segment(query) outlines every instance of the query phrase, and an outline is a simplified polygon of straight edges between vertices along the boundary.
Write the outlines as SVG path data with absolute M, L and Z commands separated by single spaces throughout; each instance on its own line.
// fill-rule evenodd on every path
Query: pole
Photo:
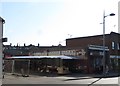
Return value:
M 30 60 L 28 60 L 28 72 L 27 76 L 29 76 L 30 72 Z
M 61 50 L 61 46 L 60 41 L 58 46 L 59 48 L 59 54 L 62 55 Z
M 12 74 L 14 74 L 14 69 L 15 65 L 14 67 L 15 61 L 16 60 L 12 60 Z
M 103 13 L 103 74 L 104 76 L 106 71 L 105 64 L 105 16 L 106 18 L 105 14 L 105 10 Z

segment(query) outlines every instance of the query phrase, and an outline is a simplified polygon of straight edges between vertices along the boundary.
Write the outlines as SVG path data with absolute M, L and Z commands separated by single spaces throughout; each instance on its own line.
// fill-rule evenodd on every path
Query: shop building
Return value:
M 101 65 L 102 63 L 103 65 L 103 35 L 93 35 L 95 36 L 82 37 L 74 38 L 66 39 L 66 46 L 69 47 L 73 47 L 71 48 L 78 47 L 82 47 L 82 48 L 87 50 L 88 71 L 91 72 L 96 71 L 95 68 L 98 69 Z M 118 72 L 118 71 L 120 67 L 120 60 L 119 62 L 120 58 L 120 34 L 118 33 L 112 32 L 109 34 L 105 34 L 105 48 L 106 46 L 105 51 L 105 65 L 108 66 L 109 66 L 109 70 Z M 98 66 L 97 68 L 98 64 L 100 64 L 99 67 Z M 101 68 L 102 70 L 102 67 Z

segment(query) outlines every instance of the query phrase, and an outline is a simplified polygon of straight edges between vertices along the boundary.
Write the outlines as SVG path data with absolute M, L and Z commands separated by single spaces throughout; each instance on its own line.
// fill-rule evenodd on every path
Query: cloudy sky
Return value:
M 113 17 L 109 17 L 111 16 L 106 17 L 106 33 L 110 33 L 111 31 L 118 32 L 118 15 L 117 17 L 118 9 L 118 1 L 120 0 L 25 0 L 16 0 L 18 1 L 12 0 L 1 0 L 0 7 L 0 16 L 4 18 L 6 22 L 4 25 L 4 37 L 8 37 L 8 42 L 4 44 L 8 44 L 12 43 L 12 45 L 17 45 L 17 43 L 21 45 L 25 44 L 27 45 L 31 44 L 36 45 L 39 43 L 42 46 L 46 46 L 57 45 L 60 43 L 65 46 L 65 39 L 70 38 L 80 37 L 87 36 L 98 35 L 103 33 L 103 24 L 99 24 L 103 22 L 103 12 L 105 9 L 105 14 L 108 15 L 111 13 L 117 14 Z

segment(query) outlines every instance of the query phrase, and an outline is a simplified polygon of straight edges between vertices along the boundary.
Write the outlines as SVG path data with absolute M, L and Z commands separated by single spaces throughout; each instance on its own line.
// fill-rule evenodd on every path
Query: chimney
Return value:
M 24 44 L 24 48 L 26 46 L 25 42 Z
M 17 46 L 18 48 L 18 44 L 17 42 Z
M 12 43 L 10 43 L 10 46 L 12 46 Z
M 38 48 L 40 46 L 39 42 L 38 44 Z

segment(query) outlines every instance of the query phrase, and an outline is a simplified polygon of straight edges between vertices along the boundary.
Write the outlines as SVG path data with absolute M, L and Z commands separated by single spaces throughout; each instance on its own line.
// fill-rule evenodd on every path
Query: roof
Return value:
M 67 59 L 77 59 L 74 57 L 70 56 L 66 56 L 60 55 L 62 56 L 20 56 L 8 57 L 10 59 L 36 59 L 49 58 L 54 58 Z
M 99 35 L 87 36 L 81 37 L 71 38 L 65 39 L 67 40 L 80 39 L 93 37 L 101 37 L 99 36 L 103 37 L 103 34 Z M 112 32 L 109 34 L 105 34 L 105 36 L 109 35 L 114 34 L 120 35 L 120 33 Z

